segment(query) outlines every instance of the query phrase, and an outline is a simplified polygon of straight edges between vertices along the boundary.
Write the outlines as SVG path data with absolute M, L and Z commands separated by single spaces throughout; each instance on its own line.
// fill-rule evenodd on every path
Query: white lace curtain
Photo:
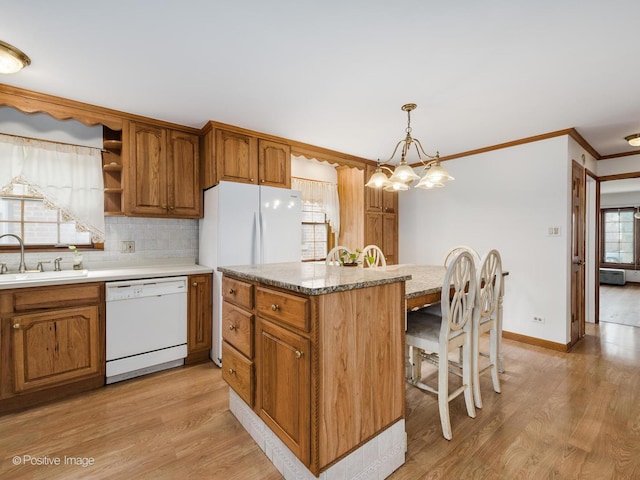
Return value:
M 296 178 L 292 178 L 292 189 L 301 191 L 302 195 L 302 200 L 322 205 L 323 210 L 327 217 L 327 220 L 334 234 L 338 236 L 340 229 L 339 199 L 338 196 L 337 185 L 325 182 L 316 181 Z
M 54 143 L 0 134 L 0 193 L 6 193 L 12 190 L 13 184 L 18 183 L 27 185 L 31 193 L 43 197 L 45 205 L 59 209 L 62 213 L 63 219 L 76 221 L 76 230 L 90 232 L 92 241 L 96 243 L 104 242 L 105 235 L 104 212 L 104 192 L 100 149 Z

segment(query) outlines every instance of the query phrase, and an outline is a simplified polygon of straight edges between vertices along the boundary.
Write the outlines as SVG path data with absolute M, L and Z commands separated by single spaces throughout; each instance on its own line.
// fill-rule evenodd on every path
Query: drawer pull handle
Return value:
M 228 291 L 229 296 L 230 295 L 233 295 L 235 292 L 236 291 L 232 288 L 231 287 Z
M 13 324 L 13 328 L 16 329 L 20 329 L 21 327 L 22 326 L 18 323 L 14 323 L 16 324 Z
M 275 312 L 276 311 L 280 310 L 280 309 L 279 305 L 275 304 L 272 304 L 271 306 L 271 310 Z
M 303 356 L 304 353 L 302 351 L 296 350 L 295 353 L 296 358 L 299 359 Z
M 229 368 L 229 370 L 228 370 L 230 375 L 232 375 L 236 373 L 236 372 L 233 368 Z
M 233 331 L 234 330 L 238 327 L 234 324 L 230 324 L 229 326 L 229 330 Z

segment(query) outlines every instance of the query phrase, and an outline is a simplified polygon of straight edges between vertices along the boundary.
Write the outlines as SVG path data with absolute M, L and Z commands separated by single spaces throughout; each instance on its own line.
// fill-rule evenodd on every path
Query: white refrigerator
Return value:
M 301 205 L 301 195 L 299 191 L 280 188 L 223 181 L 204 192 L 204 218 L 199 221 L 199 264 L 213 268 L 213 332 L 211 358 L 216 364 L 221 365 L 222 336 L 221 322 L 222 308 L 221 282 L 222 274 L 216 270 L 218 266 L 247 265 L 301 261 L 302 220 Z

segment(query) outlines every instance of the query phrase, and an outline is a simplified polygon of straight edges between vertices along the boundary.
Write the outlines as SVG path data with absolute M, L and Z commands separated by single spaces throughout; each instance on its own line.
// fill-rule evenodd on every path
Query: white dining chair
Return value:
M 499 324 L 498 313 L 499 302 L 502 288 L 503 275 L 501 257 L 498 251 L 493 249 L 485 255 L 477 274 L 477 291 L 473 320 L 473 387 L 475 406 L 482 409 L 482 403 L 479 376 L 486 371 L 490 371 L 494 390 L 497 394 L 501 392 L 499 374 L 499 362 L 500 354 L 499 350 L 501 331 Z M 480 350 L 480 335 L 489 332 L 489 346 L 488 353 Z M 481 358 L 488 358 L 489 362 L 480 367 Z
M 362 261 L 364 266 L 371 268 L 382 267 L 386 266 L 386 259 L 382 251 L 378 246 L 374 245 L 366 245 L 362 251 L 361 255 Z
M 481 258 L 477 251 L 471 247 L 464 245 L 457 245 L 449 249 L 444 258 L 443 264 L 446 268 L 451 260 L 452 261 L 459 252 L 465 251 L 469 252 L 473 257 L 476 264 L 480 263 Z
M 340 257 L 344 254 L 348 256 L 351 252 L 347 247 L 343 246 L 336 246 L 329 251 L 326 257 L 325 264 L 328 265 L 341 265 Z
M 443 436 L 449 441 L 452 437 L 449 408 L 449 402 L 463 393 L 468 414 L 472 418 L 476 416 L 472 387 L 472 344 L 473 312 L 477 290 L 476 283 L 477 279 L 474 259 L 470 252 L 462 251 L 451 261 L 446 271 L 441 294 L 441 315 L 433 315 L 424 309 L 407 313 L 406 343 L 408 347 L 411 364 L 411 375 L 408 381 L 414 386 L 437 395 Z M 422 381 L 422 358 L 438 366 L 438 385 L 436 389 Z M 449 391 L 449 373 L 450 367 L 458 373 L 462 380 L 460 386 L 452 392 Z M 450 361 L 449 355 L 462 348 L 461 363 Z

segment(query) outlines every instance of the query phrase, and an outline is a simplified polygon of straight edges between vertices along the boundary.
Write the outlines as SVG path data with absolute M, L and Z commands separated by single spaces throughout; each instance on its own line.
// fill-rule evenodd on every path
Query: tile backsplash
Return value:
M 194 263 L 198 254 L 198 220 L 180 219 L 164 219 L 129 217 L 105 217 L 106 234 L 104 251 L 96 251 L 84 252 L 83 261 L 85 268 L 107 268 L 114 266 L 142 265 L 152 263 L 163 264 Z M 33 253 L 25 252 L 25 262 L 28 269 L 35 269 L 38 262 L 52 260 L 57 256 L 62 257 L 62 270 L 70 269 L 72 253 L 67 249 L 61 249 L 59 254 L 55 252 Z M 0 262 L 6 263 L 9 271 L 17 271 L 19 262 L 19 253 L 0 254 Z M 135 253 L 121 253 L 121 241 L 135 241 Z M 53 270 L 53 263 L 45 265 L 45 270 Z

